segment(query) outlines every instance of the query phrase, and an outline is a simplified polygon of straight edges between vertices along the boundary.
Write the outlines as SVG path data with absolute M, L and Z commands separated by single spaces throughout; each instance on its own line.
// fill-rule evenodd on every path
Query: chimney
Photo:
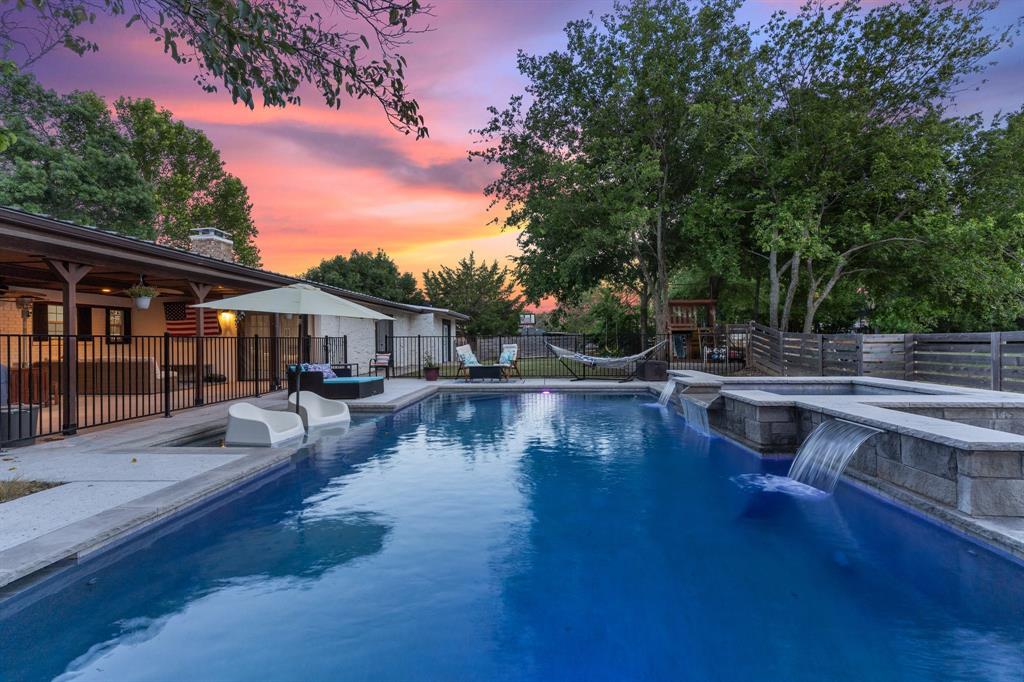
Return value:
M 190 233 L 190 250 L 194 253 L 224 261 L 231 262 L 235 260 L 232 240 L 226 232 L 213 227 L 193 228 Z

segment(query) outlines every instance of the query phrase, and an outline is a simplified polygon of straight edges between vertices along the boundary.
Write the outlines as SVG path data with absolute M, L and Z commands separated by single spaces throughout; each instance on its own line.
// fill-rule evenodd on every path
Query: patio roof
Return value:
M 86 293 L 106 293 L 132 286 L 143 272 L 148 284 L 189 295 L 187 282 L 211 285 L 211 296 L 221 297 L 306 281 L 299 278 L 201 255 L 188 250 L 163 245 L 95 227 L 86 226 L 6 207 L 0 207 L 0 268 L 3 284 L 48 289 L 60 289 L 47 264 L 47 259 L 56 259 L 93 266 L 79 284 L 79 291 Z M 313 282 L 308 282 L 328 292 L 361 303 L 419 314 L 439 313 L 461 320 L 469 320 L 468 315 L 444 309 L 400 303 L 363 293 Z

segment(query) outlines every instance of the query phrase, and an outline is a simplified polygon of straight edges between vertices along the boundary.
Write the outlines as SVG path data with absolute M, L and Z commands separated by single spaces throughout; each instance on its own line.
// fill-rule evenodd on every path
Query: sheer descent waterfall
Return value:
M 659 404 L 664 407 L 668 405 L 676 389 L 676 384 L 675 379 L 669 378 L 658 399 Z
M 710 431 L 707 408 L 704 404 L 688 398 L 681 396 L 680 400 L 683 410 L 683 415 L 688 427 L 704 435 L 710 435 Z
M 834 490 L 837 482 L 850 460 L 862 444 L 871 437 L 882 432 L 878 429 L 838 419 L 831 419 L 820 424 L 811 434 L 801 446 L 792 464 L 788 474 L 791 479 L 830 493 Z

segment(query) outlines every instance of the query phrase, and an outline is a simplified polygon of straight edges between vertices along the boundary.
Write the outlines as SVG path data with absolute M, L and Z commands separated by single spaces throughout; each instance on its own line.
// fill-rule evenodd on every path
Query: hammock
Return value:
M 576 374 L 565 361 L 572 360 L 579 362 L 585 366 L 601 368 L 625 368 L 633 364 L 633 371 L 625 380 L 630 380 L 635 377 L 636 372 L 635 363 L 645 359 L 655 351 L 667 343 L 666 339 L 637 354 L 623 357 L 600 357 L 588 355 L 558 347 L 550 343 L 545 343 L 555 354 L 561 362 L 578 381 L 583 378 Z

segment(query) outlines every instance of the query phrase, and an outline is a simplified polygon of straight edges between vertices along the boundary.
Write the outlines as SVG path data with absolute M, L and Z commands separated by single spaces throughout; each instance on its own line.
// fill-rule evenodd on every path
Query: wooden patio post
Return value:
M 205 334 L 204 330 L 205 322 L 205 309 L 196 309 L 196 331 L 194 360 L 195 366 L 195 389 L 194 406 L 200 406 L 204 404 L 205 352 Z M 204 303 L 212 287 L 211 285 L 188 282 L 189 286 L 192 291 L 197 303 Z
M 990 389 L 996 391 L 1001 391 L 1003 381 L 1002 362 L 1003 350 L 1002 346 L 1003 336 L 1002 332 L 991 332 L 991 349 L 990 353 L 991 357 L 991 376 Z
M 62 413 L 62 434 L 71 435 L 76 432 L 78 411 L 77 354 L 78 317 L 77 312 L 77 285 L 86 274 L 91 270 L 91 266 L 47 259 L 47 266 L 61 279 L 63 299 L 64 337 L 64 354 L 62 371 L 66 393 Z

